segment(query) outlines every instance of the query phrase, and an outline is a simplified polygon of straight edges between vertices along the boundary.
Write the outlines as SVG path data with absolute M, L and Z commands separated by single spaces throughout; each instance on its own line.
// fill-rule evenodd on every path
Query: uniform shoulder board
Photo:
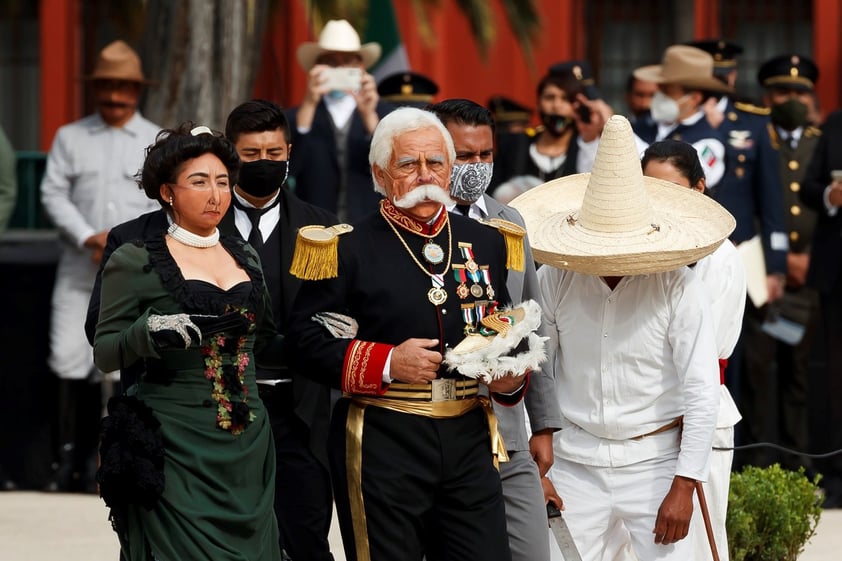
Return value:
M 740 111 L 758 115 L 766 116 L 770 115 L 770 108 L 761 107 L 750 103 L 736 102 L 734 105 L 735 108 Z
M 348 233 L 354 229 L 351 225 L 343 223 L 328 227 L 317 225 L 303 226 L 298 230 L 294 252 L 289 274 L 304 280 L 320 280 L 338 277 L 338 240 L 340 235 Z
M 807 126 L 804 132 L 805 136 L 810 137 L 817 137 L 821 136 L 822 132 L 818 127 L 812 126 Z
M 479 220 L 483 224 L 496 229 L 503 235 L 506 245 L 507 254 L 506 265 L 507 269 L 511 269 L 519 271 L 524 271 L 524 239 L 526 234 L 526 230 L 518 224 L 505 220 L 497 218 Z

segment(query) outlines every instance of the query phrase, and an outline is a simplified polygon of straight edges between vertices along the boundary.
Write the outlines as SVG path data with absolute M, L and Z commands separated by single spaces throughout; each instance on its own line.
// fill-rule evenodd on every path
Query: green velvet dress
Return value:
M 258 259 L 252 249 L 233 236 L 220 241 L 251 279 L 226 291 L 202 281 L 185 281 L 161 236 L 142 244 L 126 244 L 113 253 L 104 270 L 101 297 L 102 304 L 94 348 L 96 364 L 104 371 L 114 371 L 142 359 L 147 372 L 132 390 L 153 412 L 160 424 L 164 451 L 164 491 L 153 510 L 129 504 L 120 511 L 124 517 L 123 532 L 119 531 L 122 550 L 128 561 L 173 561 L 196 560 L 231 561 L 275 561 L 280 559 L 278 532 L 273 509 L 275 473 L 275 457 L 268 415 L 259 398 L 255 378 L 255 354 L 270 365 L 280 356 L 280 343 L 272 328 L 271 313 Z M 239 334 L 223 334 L 204 338 L 201 347 L 160 351 L 152 342 L 147 327 L 148 314 L 219 314 L 238 309 L 248 320 L 248 329 Z

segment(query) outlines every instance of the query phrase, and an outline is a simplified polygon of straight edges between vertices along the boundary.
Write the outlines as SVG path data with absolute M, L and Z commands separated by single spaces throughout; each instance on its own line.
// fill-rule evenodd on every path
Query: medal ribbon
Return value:
M 452 265 L 454 277 L 457 283 L 465 284 L 466 280 L 466 272 L 463 265 L 454 264 Z
M 484 282 L 489 286 L 491 285 L 490 276 L 490 274 L 488 266 L 484 266 L 480 268 L 480 269 Z
M 476 314 L 476 318 L 478 322 L 482 320 L 485 316 L 487 312 L 488 301 L 482 300 L 476 300 L 475 303 Z
M 462 313 L 463 319 L 466 325 L 473 327 L 475 322 L 474 317 L 474 304 L 462 304 Z
M 444 284 L 444 274 L 437 274 L 433 273 L 431 276 L 432 286 L 435 288 L 443 288 Z

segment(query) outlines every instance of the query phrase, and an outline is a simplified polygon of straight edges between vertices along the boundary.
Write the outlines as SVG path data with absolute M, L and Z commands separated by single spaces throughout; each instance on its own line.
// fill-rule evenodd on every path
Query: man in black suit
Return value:
M 825 401 L 820 408 L 826 413 L 822 416 L 830 427 L 838 427 L 842 421 L 842 211 L 842 178 L 839 174 L 842 169 L 842 110 L 830 114 L 822 127 L 822 133 L 818 140 L 800 192 L 802 202 L 817 213 L 816 227 L 813 235 L 807 284 L 819 291 L 824 328 L 825 345 L 827 352 L 825 374 L 821 388 L 816 388 L 816 394 L 825 396 Z M 842 456 L 837 455 L 826 461 L 825 465 L 818 469 L 825 475 L 821 485 L 826 489 L 827 496 L 824 507 L 842 507 Z M 832 450 L 842 448 L 842 431 L 830 430 L 824 446 Z
M 291 148 L 288 124 L 281 108 L 268 101 L 252 100 L 238 106 L 229 114 L 225 134 L 234 144 L 242 161 L 238 185 L 234 188 L 231 207 L 218 226 L 222 235 L 238 235 L 254 246 L 260 257 L 267 286 L 272 299 L 273 315 L 279 330 L 283 330 L 301 281 L 289 274 L 297 231 L 301 226 L 314 224 L 333 225 L 338 221 L 330 212 L 303 202 L 284 187 Z M 275 505 L 283 547 L 294 560 L 324 561 L 333 559 L 329 550 L 328 535 L 332 510 L 332 498 L 327 463 L 326 441 L 330 412 L 330 397 L 328 389 L 293 372 L 264 369 L 258 365 L 257 374 L 261 398 L 269 411 L 275 442 L 277 459 Z M 121 243 L 138 239 L 167 228 L 167 214 L 157 210 L 116 227 L 110 232 L 102 264 Z M 100 275 L 89 306 L 86 330 L 90 339 L 93 335 L 98 315 Z M 120 376 L 126 386 L 143 373 L 143 365 L 127 365 Z

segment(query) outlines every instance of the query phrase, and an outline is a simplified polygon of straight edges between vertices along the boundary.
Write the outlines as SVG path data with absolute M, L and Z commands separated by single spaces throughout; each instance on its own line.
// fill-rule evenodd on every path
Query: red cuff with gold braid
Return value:
M 395 347 L 387 344 L 363 341 L 354 339 L 347 349 L 343 363 L 341 388 L 343 392 L 365 395 L 382 395 L 388 388 L 388 384 L 383 384 L 383 373 L 389 353 Z

